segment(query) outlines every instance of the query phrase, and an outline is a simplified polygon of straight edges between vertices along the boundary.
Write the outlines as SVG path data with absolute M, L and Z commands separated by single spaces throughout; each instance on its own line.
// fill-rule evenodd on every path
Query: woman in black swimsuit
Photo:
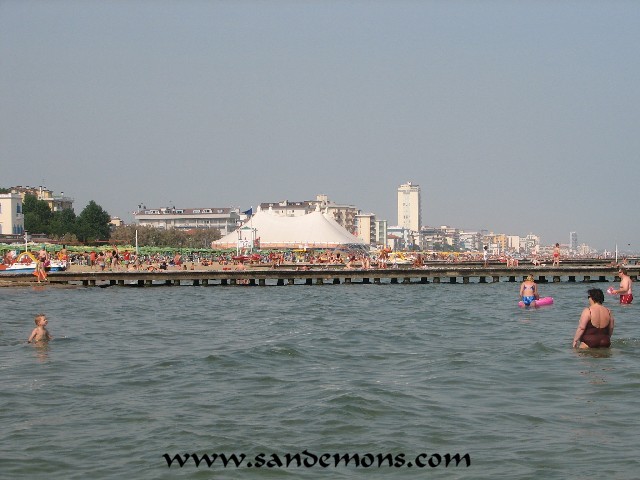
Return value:
M 614 328 L 614 319 L 609 309 L 605 308 L 602 304 L 604 300 L 604 294 L 601 289 L 590 289 L 588 292 L 589 307 L 584 309 L 581 315 L 578 327 L 574 336 L 573 343 L 573 347 L 586 348 L 609 348 L 611 343 L 610 341 Z

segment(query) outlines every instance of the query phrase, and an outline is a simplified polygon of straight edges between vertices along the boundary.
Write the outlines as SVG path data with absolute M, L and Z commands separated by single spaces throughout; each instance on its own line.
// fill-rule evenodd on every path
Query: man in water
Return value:
M 631 304 L 633 299 L 632 290 L 632 281 L 627 272 L 626 267 L 620 267 L 618 273 L 621 279 L 619 289 L 612 289 L 610 293 L 620 295 L 620 304 Z

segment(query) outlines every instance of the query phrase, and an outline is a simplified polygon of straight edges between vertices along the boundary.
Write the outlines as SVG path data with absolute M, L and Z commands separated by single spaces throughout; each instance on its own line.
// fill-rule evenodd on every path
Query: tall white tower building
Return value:
M 421 206 L 420 189 L 419 185 L 415 185 L 409 182 L 398 187 L 398 226 L 406 228 L 415 232 L 419 232 L 422 224 L 421 215 Z

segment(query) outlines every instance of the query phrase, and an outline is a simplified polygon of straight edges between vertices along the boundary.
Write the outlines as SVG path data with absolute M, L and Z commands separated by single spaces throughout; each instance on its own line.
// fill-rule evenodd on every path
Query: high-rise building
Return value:
M 577 252 L 578 248 L 578 241 L 577 232 L 570 232 L 570 235 L 569 248 L 571 252 Z
M 421 206 L 420 189 L 419 185 L 415 185 L 409 182 L 398 187 L 398 226 L 403 227 L 415 232 L 419 232 L 422 224 L 421 213 Z

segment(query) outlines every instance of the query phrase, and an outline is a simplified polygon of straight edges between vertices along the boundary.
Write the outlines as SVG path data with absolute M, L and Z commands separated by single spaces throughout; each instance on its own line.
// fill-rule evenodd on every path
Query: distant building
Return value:
M 320 206 L 327 214 L 331 215 L 334 220 L 350 232 L 355 232 L 356 224 L 356 216 L 360 213 L 360 209 L 352 205 L 339 204 L 329 201 L 326 195 L 320 194 L 322 195 L 317 195 L 316 200 Z
M 396 251 L 400 251 L 409 249 L 412 244 L 413 240 L 410 230 L 406 228 L 399 226 L 391 226 L 387 228 L 387 242 L 389 247 Z
M 460 239 L 461 232 L 458 228 L 446 226 L 435 227 L 423 226 L 420 231 L 420 248 L 425 251 L 446 251 L 457 250 L 461 248 Z
M 433 251 L 437 249 L 439 250 L 444 241 L 444 237 L 443 233 L 440 229 L 436 227 L 425 226 L 420 229 L 420 246 L 421 250 L 426 251 Z
M 176 228 L 177 229 L 203 229 L 214 228 L 218 229 L 223 236 L 237 229 L 240 218 L 240 213 L 238 208 L 216 208 L 212 207 L 202 208 L 184 208 L 167 207 L 163 208 L 143 208 L 133 212 L 134 219 L 138 225 L 164 229 Z
M 481 233 L 476 231 L 461 231 L 459 235 L 459 244 L 461 249 L 467 251 L 482 251 L 482 239 L 483 237 Z
M 361 214 L 356 215 L 357 234 L 356 236 L 361 239 L 366 243 L 370 245 L 377 245 L 377 240 L 376 223 L 375 214 L 371 213 Z
M 394 251 L 400 251 L 404 249 L 403 242 L 402 244 L 402 239 L 398 236 L 394 234 L 388 232 L 387 237 L 387 247 L 392 249 Z
M 0 194 L 0 234 L 5 235 L 13 234 L 14 235 L 24 233 L 24 219 L 22 197 L 19 193 L 15 192 L 10 192 L 12 193 Z
M 579 252 L 578 251 L 578 237 L 577 232 L 570 232 L 569 247 L 570 252 L 575 253 Z
M 585 244 L 580 244 L 582 245 L 577 246 L 576 252 L 580 255 L 586 256 L 594 253 L 594 252 L 589 246 Z
M 63 191 L 58 195 L 56 195 L 51 191 L 42 186 L 36 187 L 28 187 L 17 186 L 15 187 L 10 187 L 11 191 L 20 194 L 23 201 L 26 195 L 34 195 L 38 200 L 45 201 L 53 212 L 60 211 L 66 209 L 73 209 L 73 205 L 74 199 L 70 197 L 65 196 Z
M 397 191 L 398 195 L 397 208 L 398 206 L 398 226 L 406 228 L 415 232 L 420 232 L 422 222 L 421 209 L 421 194 L 419 185 L 415 185 L 408 181 L 407 183 L 399 186 Z
M 327 195 L 319 194 L 315 200 L 299 201 L 293 202 L 285 200 L 278 202 L 268 202 L 259 204 L 262 210 L 269 210 L 276 215 L 285 216 L 295 216 L 304 215 L 313 212 L 318 208 L 322 211 L 331 215 L 333 219 L 351 233 L 357 236 L 356 216 L 361 212 L 356 206 L 337 204 L 329 200 Z
M 307 201 L 291 202 L 287 200 L 284 200 L 279 202 L 270 202 L 262 203 L 258 206 L 261 210 L 268 211 L 276 215 L 286 217 L 292 217 L 306 215 L 316 210 L 316 206 L 311 203 L 311 201 Z
M 502 254 L 506 252 L 508 244 L 508 236 L 504 234 L 493 234 L 489 237 L 490 239 L 489 244 L 493 246 L 494 250 L 494 253 L 498 254 Z
M 530 233 L 525 237 L 520 239 L 520 243 L 522 250 L 523 248 L 523 253 L 528 254 L 538 254 L 540 247 L 540 238 L 534 234 Z
M 110 224 L 111 226 L 115 227 L 119 227 L 124 225 L 124 222 L 120 218 L 116 216 L 117 217 L 111 217 Z
M 376 245 L 383 247 L 388 247 L 388 242 L 387 240 L 388 236 L 388 231 L 387 220 L 376 220 L 375 225 Z

